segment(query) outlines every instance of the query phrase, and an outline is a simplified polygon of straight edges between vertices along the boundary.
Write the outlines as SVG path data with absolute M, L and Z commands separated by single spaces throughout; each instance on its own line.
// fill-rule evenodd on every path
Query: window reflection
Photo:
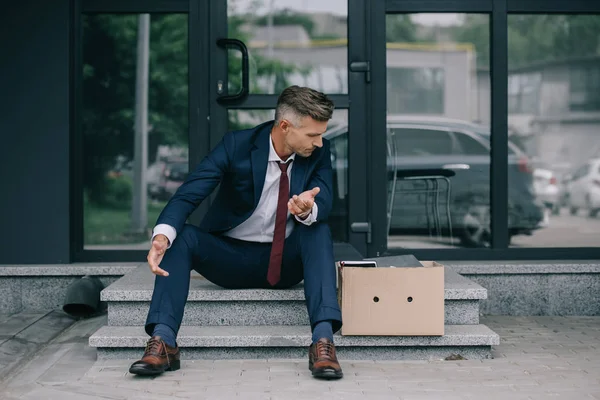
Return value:
M 156 14 L 146 15 L 110 14 L 94 14 L 83 17 L 83 103 L 82 119 L 83 163 L 84 249 L 148 249 L 151 230 L 160 212 L 187 172 L 188 148 L 188 22 L 186 14 Z M 148 81 L 147 130 L 136 133 L 136 78 L 137 64 L 143 60 L 137 53 L 140 28 L 147 25 L 142 21 L 148 21 L 148 29 L 141 28 L 148 38 Z M 147 164 L 134 151 L 136 135 L 147 137 Z
M 512 14 L 508 16 L 509 92 L 509 139 L 530 159 L 526 169 L 532 178 L 532 190 L 542 210 L 542 216 L 537 228 L 527 237 L 509 231 L 512 247 L 594 247 L 599 245 L 600 222 L 598 215 L 600 208 L 600 142 L 598 138 L 600 102 L 600 15 L 516 15 Z M 521 215 L 510 214 L 509 227 L 519 224 L 525 218 L 533 218 L 531 214 Z M 516 175 L 509 175 L 509 187 L 516 185 Z
M 388 89 L 387 94 L 388 114 L 402 114 L 406 113 L 423 114 L 433 114 L 442 115 L 444 112 L 444 70 L 441 68 L 402 68 L 392 67 L 387 69 Z
M 246 44 L 249 50 L 250 78 L 250 94 L 277 94 L 290 85 L 308 86 L 326 93 L 348 94 L 347 57 L 347 0 L 331 0 L 326 2 L 317 0 L 305 0 L 301 2 L 264 0 L 228 0 L 228 25 L 229 37 L 241 40 Z M 241 75 L 239 53 L 231 51 L 229 55 L 229 92 L 237 92 L 241 84 Z
M 387 61 L 387 122 L 388 210 L 388 250 L 409 248 L 489 247 L 491 239 L 490 200 L 490 145 L 489 17 L 485 15 L 443 14 L 393 14 L 386 17 Z

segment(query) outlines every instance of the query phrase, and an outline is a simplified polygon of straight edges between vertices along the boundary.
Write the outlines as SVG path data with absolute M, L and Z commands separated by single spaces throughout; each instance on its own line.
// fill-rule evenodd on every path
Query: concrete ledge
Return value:
M 49 311 L 62 307 L 67 288 L 74 281 L 86 275 L 98 276 L 106 287 L 116 281 L 124 275 L 136 269 L 139 263 L 88 263 L 84 264 L 32 265 L 0 265 L 0 313 L 15 313 L 23 311 L 31 311 L 36 312 Z
M 379 347 L 336 347 L 336 352 L 342 364 L 343 369 L 345 362 L 363 360 L 417 360 L 440 361 L 452 356 L 458 355 L 468 360 L 489 359 L 493 358 L 491 346 L 437 346 L 421 347 L 407 346 L 401 347 L 397 346 Z M 181 349 L 181 359 L 186 360 L 236 360 L 249 359 L 253 360 L 268 359 L 298 359 L 307 360 L 307 347 L 264 347 L 224 348 L 188 347 Z M 139 360 L 144 352 L 142 348 L 97 348 L 97 360 Z
M 192 272 L 188 301 L 291 301 L 304 300 L 304 291 L 302 283 L 292 288 L 283 290 L 259 289 L 250 289 L 236 290 L 224 289 L 206 280 L 196 272 Z M 109 287 L 102 291 L 101 297 L 102 301 L 151 301 L 154 284 L 154 276 L 146 265 L 142 265 Z M 445 275 L 445 300 L 475 300 L 487 298 L 487 292 L 485 288 L 461 276 L 452 270 L 447 269 Z
M 596 273 L 600 274 L 600 262 L 595 260 L 591 261 L 575 261 L 503 261 L 499 262 L 481 261 L 443 261 L 442 263 L 461 275 L 476 275 L 481 274 L 485 275 L 496 274 L 569 274 Z
M 308 347 L 311 342 L 310 328 L 301 326 L 249 326 L 241 327 L 219 326 L 182 326 L 178 334 L 177 344 L 182 348 L 191 347 L 296 347 Z M 364 346 L 382 347 L 405 346 L 490 346 L 499 344 L 499 336 L 485 325 L 446 325 L 444 336 L 347 336 L 335 335 L 336 348 Z M 144 348 L 149 338 L 143 327 L 121 326 L 123 327 L 104 326 L 92 335 L 89 339 L 90 346 L 95 347 L 130 348 Z
M 477 262 L 444 262 L 450 268 L 487 289 L 489 299 L 481 301 L 481 315 L 550 316 L 595 316 L 600 314 L 600 262 L 593 260 L 592 261 L 554 262 L 543 261 Z
M 33 276 L 37 277 L 42 276 L 82 276 L 86 275 L 103 276 L 111 276 L 124 275 L 136 269 L 141 263 L 119 263 L 115 264 L 99 263 L 78 263 L 74 264 L 38 265 L 0 265 L 0 277 L 17 276 Z
M 182 325 L 187 326 L 235 326 L 258 325 L 300 325 L 309 326 L 309 321 L 305 301 L 303 299 L 292 301 L 226 301 L 222 302 L 208 301 L 196 301 L 188 302 L 185 307 Z M 108 324 L 112 326 L 144 326 L 149 308 L 150 302 L 119 302 L 108 302 Z M 445 325 L 456 325 L 479 324 L 479 300 L 445 300 Z

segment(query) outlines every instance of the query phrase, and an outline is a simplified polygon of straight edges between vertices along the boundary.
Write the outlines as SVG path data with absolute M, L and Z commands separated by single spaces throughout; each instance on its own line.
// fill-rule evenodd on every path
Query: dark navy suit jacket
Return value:
M 221 184 L 215 200 L 208 211 L 200 226 L 206 232 L 219 233 L 232 229 L 250 217 L 258 204 L 263 188 L 268 163 L 270 132 L 273 126 L 273 120 L 250 129 L 228 132 L 218 144 L 189 175 L 170 200 L 159 216 L 157 224 L 167 224 L 175 228 L 176 232 L 180 233 L 189 216 L 206 197 L 210 195 L 217 186 Z M 291 172 L 290 197 L 318 186 L 321 190 L 315 198 L 318 207 L 317 222 L 326 220 L 331 210 L 333 197 L 331 160 L 329 142 L 323 138 L 323 146 L 314 150 L 310 157 L 296 156 Z

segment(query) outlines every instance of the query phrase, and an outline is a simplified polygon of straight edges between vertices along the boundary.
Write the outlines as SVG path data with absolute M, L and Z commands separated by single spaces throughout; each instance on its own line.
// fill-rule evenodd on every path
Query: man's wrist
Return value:
M 156 241 L 161 242 L 167 244 L 167 246 L 170 244 L 169 240 L 166 235 L 162 234 L 158 234 L 154 237 L 153 241 Z
M 299 217 L 302 221 L 303 220 L 307 219 L 310 215 L 312 211 L 313 210 L 308 210 L 310 211 L 300 214 L 298 214 L 298 219 Z

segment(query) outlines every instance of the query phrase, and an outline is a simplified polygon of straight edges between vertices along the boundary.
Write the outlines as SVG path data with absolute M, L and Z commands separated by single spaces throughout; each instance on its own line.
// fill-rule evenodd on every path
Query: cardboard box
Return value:
M 422 267 L 379 267 L 375 268 L 342 266 L 337 262 L 338 276 L 338 299 L 342 313 L 343 325 L 341 331 L 342 335 L 382 335 L 405 336 L 444 336 L 444 265 L 431 261 L 421 261 Z

